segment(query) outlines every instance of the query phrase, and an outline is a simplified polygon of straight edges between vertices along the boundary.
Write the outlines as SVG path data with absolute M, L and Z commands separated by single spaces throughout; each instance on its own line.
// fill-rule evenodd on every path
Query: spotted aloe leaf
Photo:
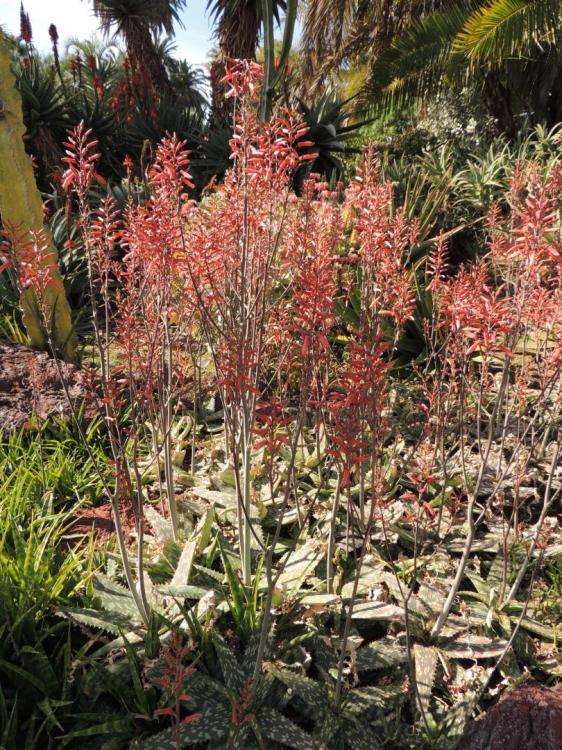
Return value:
M 285 747 L 295 748 L 295 750 L 314 750 L 314 745 L 311 737 L 301 728 L 274 708 L 264 708 L 259 711 L 257 719 L 260 731 L 264 736 L 271 740 L 277 741 Z

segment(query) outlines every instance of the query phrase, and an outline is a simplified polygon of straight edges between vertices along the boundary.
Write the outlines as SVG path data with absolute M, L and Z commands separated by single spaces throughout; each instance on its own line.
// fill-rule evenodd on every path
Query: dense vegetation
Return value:
M 208 3 L 218 43 L 208 76 L 174 57 L 170 37 L 185 13 L 185 2 L 94 0 L 105 37 L 60 48 L 54 25 L 52 57 L 34 50 L 30 20 L 22 8 L 21 38 L 6 40 L 45 213 L 44 226 L 11 220 L 14 209 L 0 189 L 1 338 L 5 345 L 43 342 L 52 356 L 77 362 L 87 386 L 86 403 L 71 396 L 65 366 L 56 364 L 67 397 L 66 419 L 40 417 L 41 373 L 27 374 L 33 396 L 25 429 L 2 435 L 0 458 L 0 748 L 283 748 L 287 749 L 457 748 L 466 723 L 527 678 L 550 686 L 561 680 L 562 563 L 559 512 L 562 487 L 562 252 L 558 2 L 513 0 L 479 2 L 218 0 Z M 54 313 L 66 296 L 74 330 L 61 340 Z M 5 157 L 23 146 L 5 135 L 0 118 L 0 146 Z M 301 12 L 301 40 L 293 44 L 296 11 Z

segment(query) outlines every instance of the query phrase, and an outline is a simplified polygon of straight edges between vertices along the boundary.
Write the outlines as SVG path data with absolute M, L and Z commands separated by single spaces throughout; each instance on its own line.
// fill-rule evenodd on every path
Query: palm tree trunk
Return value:
M 148 25 L 141 20 L 133 19 L 124 30 L 125 40 L 129 56 L 133 65 L 137 70 L 147 73 L 150 83 L 161 93 L 170 93 L 170 84 L 165 67 L 154 44 Z
M 228 2 L 223 3 L 224 7 L 219 20 L 216 34 L 219 42 L 219 57 L 212 63 L 210 76 L 211 84 L 212 126 L 218 128 L 230 125 L 232 117 L 232 99 L 225 99 L 226 89 L 222 81 L 225 74 L 225 62 L 227 58 L 238 59 L 255 59 L 259 36 L 261 21 L 261 0 L 241 0 L 230 7 Z
M 517 129 L 512 108 L 511 96 L 509 91 L 502 82 L 496 72 L 491 71 L 486 74 L 484 85 L 484 98 L 487 108 L 496 121 L 498 130 L 506 135 L 510 139 L 515 137 Z

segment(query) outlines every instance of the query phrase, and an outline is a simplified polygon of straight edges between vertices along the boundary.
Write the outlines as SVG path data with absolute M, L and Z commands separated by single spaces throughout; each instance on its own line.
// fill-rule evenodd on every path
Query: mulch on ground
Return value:
M 96 413 L 95 406 L 88 400 L 89 390 L 84 372 L 74 365 L 52 359 L 47 353 L 21 344 L 0 343 L 0 431 L 7 432 L 33 427 L 51 417 L 58 417 L 68 421 L 71 416 L 71 408 L 61 380 L 62 375 L 74 408 L 79 409 L 84 404 L 84 416 L 91 419 Z

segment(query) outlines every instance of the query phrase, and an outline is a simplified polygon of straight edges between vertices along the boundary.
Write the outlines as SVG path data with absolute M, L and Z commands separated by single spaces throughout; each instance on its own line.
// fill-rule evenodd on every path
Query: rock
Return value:
M 64 376 L 72 401 L 77 409 L 85 403 L 85 417 L 92 418 L 96 412 L 94 405 L 88 401 L 88 389 L 84 373 L 78 367 L 59 361 L 58 364 L 46 353 L 21 344 L 0 344 L 0 431 L 9 431 L 32 427 L 37 420 L 41 421 L 54 416 L 70 421 L 71 411 L 61 381 L 58 366 Z
M 507 693 L 503 699 L 489 710 L 482 719 L 468 722 L 457 750 L 562 750 L 562 686 L 550 688 L 534 684 L 525 684 Z

